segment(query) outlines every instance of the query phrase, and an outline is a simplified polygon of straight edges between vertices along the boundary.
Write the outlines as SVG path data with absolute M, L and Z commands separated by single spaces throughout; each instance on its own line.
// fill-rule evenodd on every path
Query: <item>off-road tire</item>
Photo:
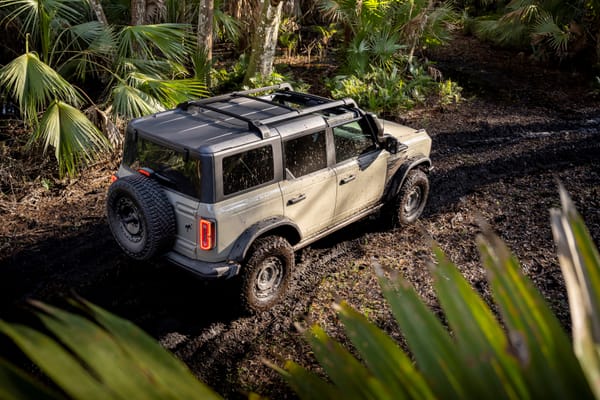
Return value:
M 141 175 L 130 175 L 113 182 L 109 189 L 107 197 L 107 216 L 110 228 L 117 242 L 126 254 L 135 259 L 146 260 L 171 247 L 175 234 L 176 224 L 174 210 L 160 185 L 151 179 Z
M 278 236 L 267 236 L 256 240 L 251 247 L 247 260 L 242 267 L 240 284 L 241 288 L 241 304 L 245 311 L 252 313 L 265 311 L 271 308 L 284 297 L 288 289 L 295 260 L 293 248 L 286 239 Z
M 395 222 L 402 226 L 413 224 L 421 215 L 425 207 L 429 193 L 429 181 L 425 172 L 419 169 L 412 169 L 408 174 L 396 198 L 396 209 Z

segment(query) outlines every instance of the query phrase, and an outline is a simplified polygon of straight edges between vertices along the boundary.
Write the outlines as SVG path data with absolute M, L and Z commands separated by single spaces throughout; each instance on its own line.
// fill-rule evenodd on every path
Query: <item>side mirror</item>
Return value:
M 387 136 L 386 138 L 385 136 L 384 146 L 386 150 L 392 154 L 394 154 L 398 153 L 399 146 L 399 142 L 398 141 L 395 137 L 391 136 Z

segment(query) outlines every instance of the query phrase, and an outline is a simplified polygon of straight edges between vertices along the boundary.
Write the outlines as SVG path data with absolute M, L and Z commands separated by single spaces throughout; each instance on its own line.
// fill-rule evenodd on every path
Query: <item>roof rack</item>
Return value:
M 335 101 L 319 96 L 301 93 L 292 91 L 291 85 L 285 83 L 283 84 L 241 91 L 205 99 L 187 101 L 178 105 L 178 108 L 185 110 L 190 106 L 194 106 L 231 117 L 246 122 L 249 129 L 255 131 L 260 134 L 263 139 L 267 138 L 271 136 L 271 132 L 267 125 L 274 123 L 292 119 L 320 111 L 342 107 L 346 107 L 359 108 L 354 100 L 349 98 Z M 252 119 L 245 116 L 227 110 L 212 106 L 211 104 L 230 100 L 237 97 L 241 97 L 250 98 L 257 101 L 288 109 L 287 113 L 262 119 Z M 272 90 L 276 92 L 305 100 L 313 100 L 319 104 L 299 109 L 298 109 L 276 102 L 270 100 L 249 95 L 254 93 Z

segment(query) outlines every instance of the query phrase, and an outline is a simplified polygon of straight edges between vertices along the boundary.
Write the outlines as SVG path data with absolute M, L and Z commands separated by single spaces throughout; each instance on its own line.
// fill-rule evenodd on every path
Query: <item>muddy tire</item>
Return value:
M 168 249 L 173 243 L 176 228 L 174 211 L 165 193 L 157 183 L 143 175 L 131 175 L 119 179 L 110 186 L 107 197 L 107 215 L 109 226 L 116 241 L 126 254 L 135 259 L 146 260 Z
M 278 236 L 268 236 L 257 240 L 251 247 L 247 260 L 242 267 L 241 276 L 241 300 L 243 309 L 251 313 L 264 311 L 270 309 L 284 297 L 289 286 L 292 270 L 294 266 L 294 254 L 293 249 L 286 239 Z
M 413 224 L 421 215 L 425 207 L 429 192 L 429 181 L 427 175 L 421 169 L 413 169 L 408 174 L 396 198 L 396 210 L 395 221 L 402 226 Z

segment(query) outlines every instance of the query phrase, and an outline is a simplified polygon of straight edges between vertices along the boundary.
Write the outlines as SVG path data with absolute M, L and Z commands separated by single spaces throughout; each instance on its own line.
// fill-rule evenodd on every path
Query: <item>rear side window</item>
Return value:
M 266 183 L 274 179 L 273 147 L 269 145 L 229 156 L 223 158 L 222 171 L 223 169 L 223 194 L 227 195 L 243 191 L 250 188 Z
M 132 141 L 126 144 L 124 160 L 132 169 L 137 170 L 143 168 L 148 168 L 154 171 L 162 184 L 184 194 L 200 199 L 201 189 L 201 165 L 200 160 L 190 159 L 186 161 L 184 155 L 176 151 L 140 138 L 136 141 Z
M 293 178 L 297 178 L 327 167 L 327 163 L 326 140 L 325 131 L 322 131 L 289 140 L 284 143 L 285 159 L 285 165 L 288 173 Z

